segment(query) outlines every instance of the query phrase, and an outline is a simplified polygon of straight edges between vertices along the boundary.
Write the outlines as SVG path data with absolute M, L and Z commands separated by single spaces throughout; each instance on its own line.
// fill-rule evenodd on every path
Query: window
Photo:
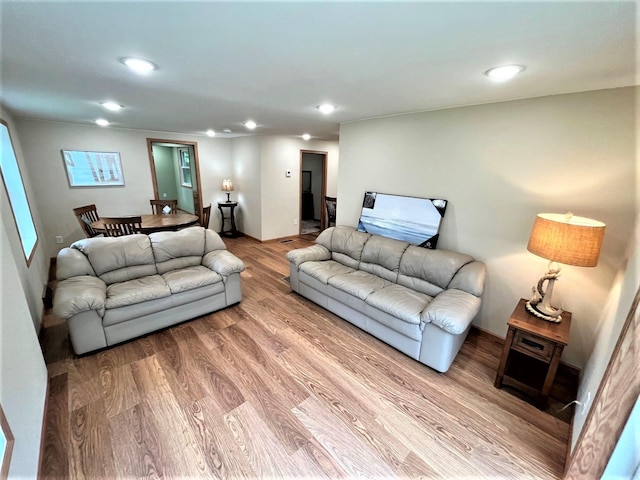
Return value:
M 192 187 L 191 171 L 190 162 L 190 158 L 189 149 L 178 148 L 179 159 L 180 175 L 181 186 L 188 187 Z
M 2 120 L 0 120 L 0 170 L 6 191 L 8 195 L 14 218 L 16 223 L 27 265 L 29 265 L 35 251 L 38 239 L 33 219 L 22 178 L 13 147 L 7 124 Z

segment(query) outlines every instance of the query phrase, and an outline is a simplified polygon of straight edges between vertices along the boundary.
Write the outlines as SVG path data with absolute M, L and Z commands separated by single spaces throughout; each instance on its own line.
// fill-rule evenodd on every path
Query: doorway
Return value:
M 193 142 L 147 138 L 148 149 L 155 199 L 175 199 L 178 203 L 178 210 L 201 216 L 201 206 L 200 195 L 201 191 L 197 143 Z
M 324 206 L 324 198 L 326 194 L 327 156 L 327 152 L 305 150 L 301 150 L 300 173 L 300 209 L 299 234 L 317 234 L 326 227 L 326 212 Z

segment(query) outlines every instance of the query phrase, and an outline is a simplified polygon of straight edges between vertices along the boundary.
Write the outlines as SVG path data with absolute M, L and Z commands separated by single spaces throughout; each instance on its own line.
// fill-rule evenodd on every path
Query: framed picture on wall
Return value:
M 62 150 L 63 159 L 68 181 L 70 187 L 95 187 L 124 186 L 124 177 L 119 152 L 80 151 L 72 150 Z

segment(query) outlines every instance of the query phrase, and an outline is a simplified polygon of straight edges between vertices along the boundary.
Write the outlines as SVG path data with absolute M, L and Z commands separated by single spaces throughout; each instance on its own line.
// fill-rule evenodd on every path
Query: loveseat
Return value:
M 326 229 L 317 237 L 315 245 L 290 251 L 285 255 L 290 262 L 290 285 L 293 290 L 385 342 L 409 356 L 441 372 L 448 370 L 468 334 L 471 323 L 480 308 L 486 273 L 486 266 L 468 255 L 440 249 L 434 250 L 416 246 L 405 242 L 362 232 L 346 226 L 337 226 Z
M 229 252 L 218 234 L 202 227 L 191 227 L 175 232 L 162 232 L 103 238 L 98 237 L 79 240 L 58 253 L 56 265 L 58 282 L 55 291 L 53 313 L 67 321 L 72 345 L 76 354 L 81 354 L 113 345 L 228 306 L 240 302 L 242 297 L 240 275 L 244 268 L 243 262 Z

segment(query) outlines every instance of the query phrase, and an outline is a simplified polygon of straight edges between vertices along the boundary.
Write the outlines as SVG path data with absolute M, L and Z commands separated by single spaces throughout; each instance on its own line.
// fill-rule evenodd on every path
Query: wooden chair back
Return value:
M 141 233 L 141 216 L 134 216 L 132 217 L 102 217 L 104 224 L 106 236 L 111 237 L 115 237 L 134 234 Z
M 171 209 L 170 214 L 177 214 L 177 200 L 155 200 L 151 199 L 150 202 L 152 209 L 152 214 L 164 214 L 164 208 L 168 206 Z
M 335 226 L 336 219 L 337 199 L 336 197 L 331 197 L 325 196 L 325 203 L 327 214 L 327 227 L 331 226 L 332 222 Z
M 101 233 L 93 229 L 90 224 L 100 219 L 99 215 L 98 215 L 96 206 L 95 204 L 91 204 L 80 207 L 74 208 L 73 211 L 78 220 L 81 227 L 85 234 L 85 236 L 89 238 L 101 235 Z
M 211 205 L 210 203 L 207 207 L 203 207 L 202 212 L 202 214 L 200 220 L 200 225 L 205 228 L 208 228 L 209 223 L 210 219 L 211 209 Z

